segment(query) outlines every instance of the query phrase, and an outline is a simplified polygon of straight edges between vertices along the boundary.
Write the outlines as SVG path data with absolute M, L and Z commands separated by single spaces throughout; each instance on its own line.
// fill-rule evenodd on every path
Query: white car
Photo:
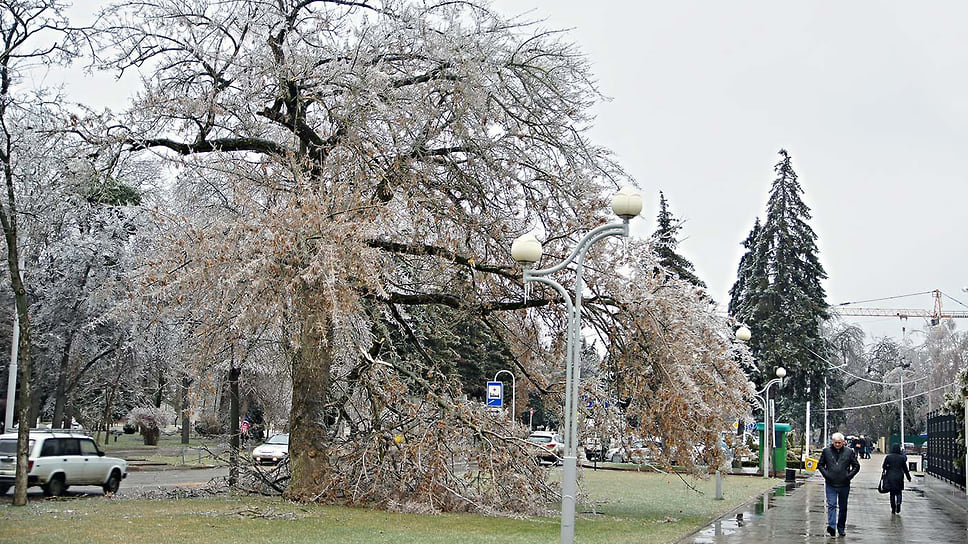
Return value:
M 536 457 L 541 461 L 547 461 L 555 464 L 559 463 L 564 455 L 564 445 L 562 437 L 553 431 L 533 431 L 528 438 L 528 441 L 536 445 Z
M 289 447 L 289 433 L 277 434 L 268 439 L 265 443 L 253 449 L 252 454 L 254 460 L 256 464 L 265 465 L 275 465 L 288 457 Z
M 651 461 L 654 456 L 654 452 L 650 449 L 650 445 L 643 440 L 635 439 L 626 444 L 608 449 L 605 453 L 603 459 L 613 463 L 625 463 L 629 462 L 639 464 L 643 464 Z M 655 442 L 651 446 L 655 448 Z
M 41 486 L 46 496 L 60 496 L 71 486 L 100 486 L 106 494 L 118 491 L 121 480 L 127 477 L 127 460 L 106 456 L 89 435 L 63 430 L 33 430 L 29 432 L 28 447 L 28 486 Z M 0 434 L 0 494 L 5 494 L 15 482 L 17 446 L 17 433 Z

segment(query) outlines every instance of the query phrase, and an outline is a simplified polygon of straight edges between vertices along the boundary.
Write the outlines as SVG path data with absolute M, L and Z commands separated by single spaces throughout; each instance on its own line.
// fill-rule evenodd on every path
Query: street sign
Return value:
M 486 406 L 491 407 L 503 407 L 503 382 L 487 382 L 487 399 Z

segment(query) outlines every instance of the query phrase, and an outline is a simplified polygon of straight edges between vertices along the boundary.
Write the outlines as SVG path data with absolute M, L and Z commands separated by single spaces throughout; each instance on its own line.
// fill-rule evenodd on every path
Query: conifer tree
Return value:
M 674 217 L 662 192 L 660 192 L 659 211 L 657 218 L 657 227 L 652 236 L 656 253 L 659 258 L 659 263 L 666 269 L 672 272 L 682 279 L 702 288 L 706 287 L 705 283 L 698 278 L 694 271 L 694 265 L 687 259 L 676 252 L 679 243 L 678 234 L 682 227 L 682 222 Z
M 757 216 L 752 230 L 742 244 L 746 251 L 738 266 L 737 279 L 729 292 L 730 298 L 728 309 L 729 315 L 734 316 L 746 315 L 747 308 L 743 307 L 743 303 L 750 299 L 745 296 L 747 291 L 760 282 L 764 275 L 756 272 L 762 272 L 762 266 L 758 270 L 754 265 L 755 256 L 754 252 L 756 240 L 762 227 Z
M 771 188 L 766 218 L 762 225 L 757 222 L 744 244 L 748 251 L 741 261 L 736 282 L 731 290 L 730 314 L 753 329 L 751 347 L 761 373 L 755 379 L 759 385 L 772 378 L 775 367 L 783 366 L 788 372 L 780 402 L 780 416 L 802 419 L 803 405 L 808 398 L 817 401 L 825 367 L 821 358 L 825 352 L 825 344 L 821 334 L 821 325 L 829 316 L 821 281 L 827 277 L 818 257 L 817 236 L 807 222 L 811 218 L 810 209 L 801 199 L 802 190 L 787 151 L 780 150 L 781 159 L 775 166 L 776 177 Z

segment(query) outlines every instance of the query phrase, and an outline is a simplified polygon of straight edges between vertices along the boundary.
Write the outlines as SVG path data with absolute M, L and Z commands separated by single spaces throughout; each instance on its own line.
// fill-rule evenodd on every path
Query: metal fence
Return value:
M 960 487 L 965 490 L 966 476 L 964 463 L 965 459 L 965 449 L 957 443 L 960 426 L 954 414 L 941 414 L 937 411 L 930 414 L 927 421 L 928 431 L 928 446 L 927 451 L 924 455 L 924 468 L 926 472 Z

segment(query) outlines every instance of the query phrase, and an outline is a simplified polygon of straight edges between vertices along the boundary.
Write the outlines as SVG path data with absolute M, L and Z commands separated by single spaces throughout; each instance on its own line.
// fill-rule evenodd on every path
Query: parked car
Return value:
M 271 437 L 263 444 L 253 449 L 252 455 L 256 464 L 263 465 L 275 465 L 288 457 L 289 449 L 289 433 L 277 434 Z
M 537 450 L 537 456 L 540 461 L 548 461 L 556 464 L 561 461 L 564 454 L 564 446 L 562 438 L 558 433 L 550 431 L 533 431 L 528 438 L 528 441 L 537 445 L 540 449 Z
M 106 456 L 90 435 L 64 430 L 31 430 L 28 436 L 28 465 L 27 486 L 41 486 L 45 496 L 61 496 L 70 486 L 89 485 L 100 486 L 106 494 L 118 491 L 121 480 L 127 477 L 127 460 Z M 17 445 L 17 433 L 0 434 L 0 494 L 5 494 L 15 482 Z
M 588 461 L 601 461 L 606 459 L 606 454 L 608 450 L 607 442 L 603 441 L 598 437 L 591 437 L 586 439 L 583 445 L 585 456 Z
M 920 448 L 913 443 L 909 442 L 903 442 L 902 453 L 909 455 L 918 455 L 921 453 Z
M 654 452 L 649 448 L 657 445 L 654 443 L 648 443 L 644 440 L 638 439 L 634 439 L 627 443 L 607 450 L 604 459 L 614 463 L 620 463 L 631 462 L 641 464 L 650 461 L 654 458 Z

